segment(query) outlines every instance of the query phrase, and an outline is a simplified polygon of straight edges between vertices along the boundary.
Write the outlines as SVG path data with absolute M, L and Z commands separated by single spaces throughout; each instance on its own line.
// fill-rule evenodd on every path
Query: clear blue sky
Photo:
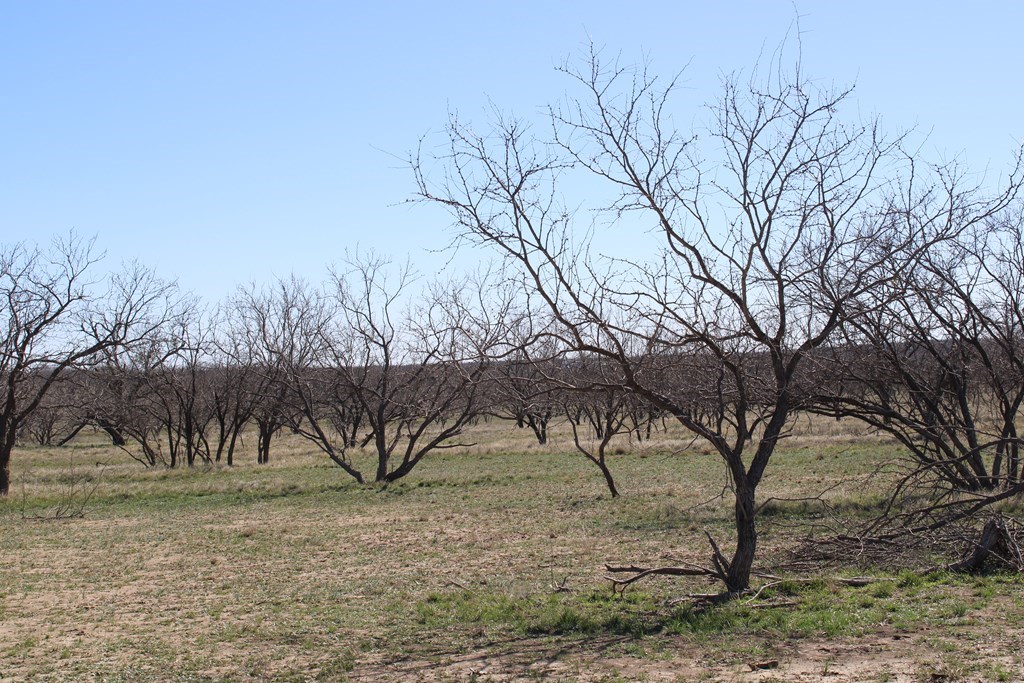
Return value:
M 426 251 L 444 246 L 448 238 L 446 215 L 429 207 L 400 205 L 415 188 L 401 159 L 425 133 L 443 128 L 449 109 L 482 120 L 489 99 L 499 107 L 530 115 L 570 86 L 552 67 L 566 56 L 579 53 L 588 39 L 633 59 L 648 54 L 656 71 L 672 72 L 689 62 L 685 80 L 694 104 L 676 120 L 697 117 L 699 103 L 714 98 L 721 73 L 749 68 L 762 50 L 772 51 L 799 12 L 805 71 L 822 80 L 857 84 L 855 103 L 863 114 L 878 112 L 893 130 L 915 125 L 930 133 L 925 152 L 947 158 L 962 155 L 975 169 L 1003 170 L 1024 135 L 1024 80 L 1020 47 L 1024 3 L 768 1 L 694 2 L 439 2 L 433 3 L 245 2 L 67 2 L 0 0 L 0 242 L 40 240 L 71 229 L 96 237 L 112 263 L 135 257 L 208 299 L 217 300 L 240 283 L 298 272 L 317 280 L 327 264 L 358 245 L 411 259 L 428 274 L 445 260 Z

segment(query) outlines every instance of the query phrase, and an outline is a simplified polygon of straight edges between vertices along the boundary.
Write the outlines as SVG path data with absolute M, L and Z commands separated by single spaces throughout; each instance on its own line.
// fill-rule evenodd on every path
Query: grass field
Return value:
M 616 596 L 604 576 L 604 563 L 659 563 L 666 554 L 700 563 L 707 559 L 705 530 L 731 544 L 729 500 L 721 497 L 725 474 L 717 457 L 670 435 L 642 445 L 622 443 L 610 461 L 623 495 L 610 500 L 597 469 L 572 452 L 568 435 L 556 431 L 552 445 L 541 448 L 505 422 L 475 427 L 476 447 L 430 455 L 409 477 L 387 488 L 358 486 L 306 444 L 288 435 L 278 442 L 268 466 L 246 453 L 235 468 L 147 470 L 90 435 L 66 449 L 24 448 L 15 452 L 13 493 L 0 503 L 0 680 L 198 681 L 415 680 L 764 681 L 1011 681 L 1024 679 L 1024 582 L 1016 574 L 979 578 L 850 569 L 882 579 L 860 589 L 841 584 L 831 572 L 810 575 L 778 570 L 821 509 L 814 503 L 780 500 L 764 508 L 759 566 L 787 578 L 758 596 L 699 611 L 673 597 L 719 588 L 698 579 L 655 578 Z M 874 467 L 899 454 L 894 445 L 838 425 L 820 424 L 789 440 L 770 467 L 760 498 L 796 499 L 821 493 L 847 515 L 870 514 L 885 488 Z M 96 487 L 80 518 L 52 519 L 61 503 L 83 501 L 71 486 Z

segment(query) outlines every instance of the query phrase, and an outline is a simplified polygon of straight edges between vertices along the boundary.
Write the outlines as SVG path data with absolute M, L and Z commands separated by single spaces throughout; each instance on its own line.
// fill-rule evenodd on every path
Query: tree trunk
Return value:
M 609 469 L 604 462 L 597 462 L 598 465 L 604 477 L 609 490 L 612 497 L 615 498 L 619 496 L 613 477 Z
M 86 427 L 86 423 L 83 423 L 78 425 L 66 436 L 59 441 L 57 445 L 60 447 L 64 446 L 74 438 L 80 431 Z
M 258 448 L 258 464 L 265 464 L 269 463 L 270 445 L 275 428 L 270 423 L 259 423 Z
M 969 555 L 959 562 L 952 564 L 947 568 L 951 571 L 958 572 L 979 573 L 983 572 L 989 559 L 994 566 L 1020 572 L 1023 563 L 1020 549 L 1010 534 L 1004 521 L 998 518 L 992 518 L 986 522 L 981 534 L 980 538 Z
M 527 415 L 527 423 L 535 435 L 539 445 L 545 445 L 548 439 L 547 430 L 547 420 L 542 417 L 538 418 L 532 415 Z
M 127 446 L 127 441 L 123 434 L 117 426 L 105 420 L 99 419 L 96 424 L 111 438 L 112 445 L 119 447 Z
M 755 491 L 754 487 L 744 484 L 737 483 L 735 497 L 735 519 L 737 535 L 736 549 L 733 558 L 729 564 L 726 583 L 729 592 L 739 592 L 749 588 L 751 570 L 756 551 L 757 539 L 755 524 Z
M 6 497 L 8 495 L 10 486 L 10 469 L 11 449 L 0 444 L 0 496 Z
M 217 445 L 214 459 L 216 463 L 220 463 L 228 439 L 227 424 L 226 419 L 218 415 L 217 418 L 218 431 L 217 438 Z
M 233 458 L 236 442 L 238 431 L 234 431 L 231 436 L 227 451 L 227 463 L 228 467 L 233 466 Z
M 379 469 L 377 473 L 377 483 L 391 483 L 403 477 L 408 474 L 416 463 L 414 462 L 403 462 L 400 466 L 390 472 L 384 470 L 382 478 L 381 473 Z

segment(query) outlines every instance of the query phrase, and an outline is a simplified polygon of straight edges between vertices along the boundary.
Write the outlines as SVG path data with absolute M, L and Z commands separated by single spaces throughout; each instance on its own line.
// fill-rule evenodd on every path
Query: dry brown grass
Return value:
M 598 472 L 572 451 L 565 429 L 556 427 L 551 445 L 538 447 L 528 432 L 493 421 L 473 428 L 471 448 L 432 455 L 406 480 L 387 488 L 358 487 L 304 443 L 288 435 L 275 446 L 270 465 L 256 467 L 254 454 L 244 454 L 235 468 L 147 471 L 91 436 L 73 449 L 24 449 L 15 453 L 15 489 L 0 508 L 0 679 L 9 680 L 213 681 L 314 680 L 792 680 L 923 680 L 952 671 L 954 657 L 990 648 L 990 654 L 962 675 L 999 681 L 1002 671 L 1021 671 L 1021 645 L 1019 584 L 1009 579 L 994 583 L 911 586 L 880 598 L 830 586 L 797 596 L 809 609 L 789 612 L 777 623 L 733 606 L 708 616 L 692 616 L 666 606 L 667 599 L 708 585 L 659 580 L 614 601 L 602 576 L 604 562 L 656 562 L 666 552 L 701 562 L 706 554 L 703 530 L 729 538 L 729 502 L 715 498 L 725 484 L 719 461 L 675 432 L 639 445 L 624 439 L 611 463 L 625 495 L 609 500 Z M 846 426 L 812 423 L 800 428 L 775 462 L 762 495 L 799 498 L 826 489 L 834 501 L 863 501 L 873 495 L 864 478 L 894 447 Z M 101 477 L 83 519 L 39 521 L 23 517 L 51 510 L 72 478 Z M 792 544 L 793 531 L 776 516 L 763 526 L 763 556 L 768 565 Z M 749 673 L 749 661 L 778 658 L 781 668 Z M 1017 645 L 1013 651 L 996 647 L 995 637 Z M 849 618 L 830 623 L 829 609 Z

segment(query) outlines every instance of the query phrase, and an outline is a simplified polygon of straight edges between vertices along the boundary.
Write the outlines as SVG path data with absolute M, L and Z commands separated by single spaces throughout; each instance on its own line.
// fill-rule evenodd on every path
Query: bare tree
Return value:
M 722 580 L 730 592 L 747 588 L 757 545 L 756 489 L 801 400 L 793 381 L 807 357 L 858 316 L 858 302 L 909 266 L 917 250 L 942 236 L 880 220 L 888 173 L 899 163 L 898 141 L 885 141 L 874 122 L 848 124 L 837 116 L 850 91 L 817 87 L 796 70 L 773 69 L 764 78 L 726 79 L 723 97 L 711 107 L 710 138 L 718 143 L 713 157 L 696 135 L 677 132 L 670 114 L 676 81 L 661 82 L 642 68 L 605 67 L 593 50 L 582 69 L 564 69 L 584 95 L 551 108 L 552 137 L 538 140 L 525 123 L 502 115 L 482 134 L 453 116 L 442 178 L 434 180 L 420 157 L 412 159 L 422 199 L 447 206 L 466 240 L 488 245 L 518 266 L 537 303 L 555 317 L 562 342 L 574 350 L 604 358 L 618 369 L 617 384 L 666 412 L 719 453 L 731 480 L 735 498 L 736 549 L 729 559 L 713 544 L 712 567 L 701 570 Z M 662 252 L 648 263 L 600 262 L 591 257 L 575 231 L 574 213 L 561 198 L 579 181 L 577 173 L 604 183 L 611 219 L 634 230 L 649 225 L 662 237 Z M 686 376 L 686 383 L 665 383 L 665 376 Z
M 304 430 L 299 417 L 305 414 L 305 404 L 315 398 L 304 390 L 310 374 L 319 369 L 322 358 L 318 345 L 324 326 L 329 324 L 333 315 L 329 300 L 319 291 L 300 277 L 279 280 L 270 287 L 240 289 L 229 305 L 233 310 L 231 344 L 228 353 L 236 365 L 249 369 L 249 390 L 254 398 L 250 414 L 258 429 L 258 462 L 262 464 L 269 462 L 271 439 L 278 430 L 289 424 L 301 434 Z
M 408 267 L 396 269 L 383 259 L 371 256 L 351 259 L 344 270 L 335 270 L 333 295 L 338 314 L 337 324 L 325 330 L 322 347 L 327 353 L 328 365 L 337 373 L 336 382 L 349 397 L 349 410 L 359 410 L 370 430 L 365 444 L 373 447 L 376 463 L 373 481 L 390 483 L 408 474 L 430 452 L 459 445 L 452 441 L 486 408 L 491 393 L 486 385 L 492 352 L 505 344 L 506 321 L 511 302 L 489 289 L 485 281 L 467 279 L 434 284 L 414 295 L 414 277 Z M 328 447 L 318 428 L 317 443 L 344 469 L 360 482 L 365 479 L 344 448 Z M 316 425 L 315 415 L 306 413 L 308 424 Z
M 212 341 L 209 328 L 202 312 L 194 308 L 178 317 L 173 327 L 168 330 L 168 342 L 174 350 L 161 365 L 150 370 L 147 376 L 151 397 L 150 404 L 153 408 L 166 446 L 170 468 L 183 464 L 192 467 L 199 461 L 209 464 L 212 460 L 209 432 L 215 413 L 212 388 L 208 371 L 212 355 Z
M 212 394 L 207 374 L 210 349 L 209 330 L 194 300 L 180 297 L 168 311 L 162 324 L 153 328 L 146 339 L 130 345 L 108 349 L 103 354 L 103 362 L 85 372 L 79 373 L 82 412 L 92 424 L 106 425 L 105 431 L 116 434 L 119 439 L 115 444 L 133 458 L 148 467 L 161 465 L 173 468 L 181 464 L 194 465 L 197 460 L 210 461 L 209 427 L 214 417 Z
M 631 397 L 625 390 L 610 388 L 595 389 L 591 388 L 569 392 L 563 408 L 571 428 L 575 447 L 601 471 L 610 494 L 613 498 L 619 496 L 618 488 L 607 462 L 607 451 L 613 437 L 629 430 L 628 421 L 629 417 L 628 406 Z
M 1018 204 L 996 220 L 994 228 L 983 242 L 984 248 L 972 261 L 978 264 L 982 289 L 987 295 L 973 298 L 962 287 L 957 290 L 977 319 L 977 336 L 983 340 L 977 347 L 986 380 L 997 403 L 994 436 L 995 445 L 991 469 L 992 478 L 1009 486 L 1019 486 L 1024 480 L 1024 466 L 1021 462 L 1022 439 L 1016 424 L 1024 402 L 1024 208 Z
M 548 443 L 550 421 L 560 412 L 559 404 L 564 398 L 559 395 L 560 385 L 550 379 L 556 365 L 551 353 L 541 354 L 532 349 L 528 353 L 523 348 L 506 361 L 496 364 L 492 372 L 494 388 L 494 414 L 501 419 L 513 420 L 517 428 L 530 428 L 540 446 Z M 548 356 L 544 358 L 536 358 L 540 355 Z
M 891 435 L 906 447 L 921 471 L 914 482 L 941 481 L 946 490 L 975 492 L 1015 486 L 1021 482 L 1017 422 L 1024 396 L 1024 324 L 1019 307 L 1024 295 L 1024 269 L 1019 207 L 1007 208 L 1018 187 L 1014 184 L 996 196 L 985 196 L 978 187 L 964 184 L 961 177 L 945 177 L 945 194 L 904 203 L 905 220 L 943 222 L 947 231 L 959 236 L 923 254 L 916 268 L 892 280 L 893 294 L 884 306 L 866 302 L 871 311 L 846 328 L 844 336 L 821 354 L 820 374 L 809 377 L 809 391 L 820 394 L 815 411 L 840 417 L 853 417 Z
M 113 444 L 135 460 L 147 467 L 169 464 L 162 449 L 161 423 L 152 405 L 151 374 L 157 372 L 164 358 L 156 353 L 152 345 L 135 345 L 130 352 L 109 353 L 105 361 L 80 378 L 79 386 L 84 398 L 81 404 L 89 424 L 102 425 L 101 429 L 112 435 Z
M 259 401 L 258 379 L 252 365 L 242 360 L 250 357 L 251 353 L 243 352 L 240 341 L 234 334 L 238 327 L 232 324 L 230 316 L 219 315 L 217 319 L 221 332 L 214 337 L 213 359 L 208 372 L 214 419 L 217 425 L 216 445 L 214 449 L 214 460 L 219 463 L 223 458 L 228 466 L 233 466 L 235 449 L 245 427 L 250 421 Z
M 484 385 L 489 365 L 488 351 L 501 343 L 505 302 L 471 300 L 484 295 L 482 287 L 456 281 L 428 289 L 423 299 L 412 296 L 414 278 L 408 267 L 394 270 L 384 258 L 356 256 L 334 273 L 329 289 L 318 289 L 294 277 L 261 292 L 249 291 L 235 305 L 246 325 L 246 347 L 262 360 L 254 364 L 265 375 L 265 392 L 278 400 L 291 428 L 325 453 L 332 461 L 358 482 L 391 482 L 407 475 L 429 452 L 458 445 L 452 442 L 483 408 L 489 394 Z M 373 448 L 375 464 L 373 475 L 366 474 L 353 454 L 367 445 Z
M 73 385 L 65 375 L 51 386 L 36 409 L 22 422 L 18 436 L 18 443 L 30 442 L 42 446 L 63 445 L 81 429 L 75 418 L 76 394 Z M 46 381 L 42 375 L 38 375 L 28 381 Z
M 272 438 L 294 417 L 289 395 L 290 381 L 296 366 L 309 361 L 310 346 L 315 340 L 316 327 L 321 321 L 308 306 L 323 300 L 305 281 L 293 276 L 290 280 L 280 280 L 270 287 L 260 290 L 254 285 L 239 289 L 228 303 L 229 310 L 227 339 L 222 344 L 222 350 L 246 380 L 246 397 L 236 394 L 236 418 L 248 417 L 257 426 L 257 463 L 269 463 Z
M 165 300 L 172 289 L 143 268 L 134 265 L 104 281 L 92 279 L 99 258 L 91 242 L 73 236 L 56 240 L 46 250 L 21 244 L 0 248 L 0 323 L 3 333 L 0 337 L 0 495 L 7 495 L 10 484 L 10 461 L 17 433 L 26 420 L 38 407 L 57 380 L 70 369 L 91 365 L 108 349 L 129 345 L 144 339 L 162 322 L 166 309 Z

